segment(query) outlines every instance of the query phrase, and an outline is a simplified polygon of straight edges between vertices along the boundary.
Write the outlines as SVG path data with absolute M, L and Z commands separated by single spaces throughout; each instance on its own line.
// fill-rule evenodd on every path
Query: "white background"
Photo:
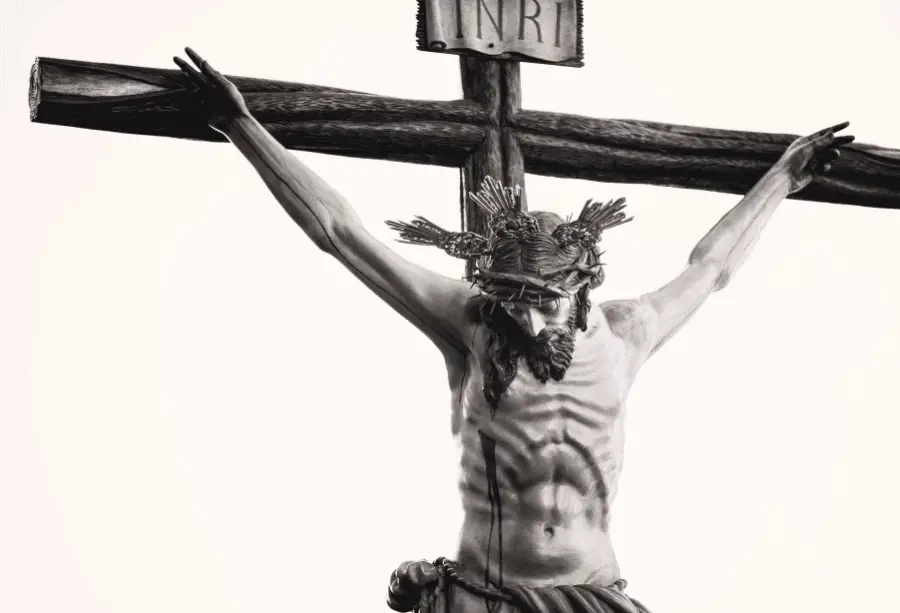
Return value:
M 317 83 L 403 97 L 451 99 L 460 95 L 457 58 L 415 51 L 415 7 L 411 2 L 199 2 L 22 1 L 2 0 L 0 155 L 0 611 L 11 613 L 382 611 L 389 572 L 402 560 L 453 554 L 460 519 L 445 374 L 441 358 L 425 339 L 310 243 L 282 211 L 246 162 L 231 146 L 86 131 L 28 123 L 27 88 L 29 68 L 36 55 L 166 68 L 186 44 L 194 47 L 225 73 Z M 900 506 L 896 492 L 900 338 L 900 212 L 790 201 L 779 210 L 746 266 L 645 369 L 630 398 L 626 468 L 613 521 L 613 537 L 632 593 L 658 613 L 889 610 L 894 606 Z M 712 2 L 587 2 L 585 69 L 522 66 L 526 108 L 760 131 L 807 133 L 848 118 L 859 141 L 900 148 L 896 62 L 900 54 L 900 5 L 891 0 Z M 695 243 L 739 197 L 693 191 L 528 177 L 531 208 L 573 213 L 587 199 L 627 196 L 636 220 L 606 237 L 608 281 L 600 295 L 624 298 L 657 287 L 678 273 Z M 300 153 L 302 158 L 347 196 L 379 239 L 393 241 L 382 220 L 425 214 L 447 227 L 458 227 L 456 170 Z M 399 245 L 400 252 L 448 275 L 460 275 L 461 264 L 433 250 Z

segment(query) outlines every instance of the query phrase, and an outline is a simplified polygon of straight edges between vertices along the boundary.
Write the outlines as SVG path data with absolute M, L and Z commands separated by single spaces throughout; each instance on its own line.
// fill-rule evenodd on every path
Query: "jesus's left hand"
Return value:
M 841 156 L 840 148 L 852 142 L 855 137 L 850 135 L 837 136 L 836 133 L 848 127 L 850 122 L 845 122 L 797 139 L 791 144 L 776 164 L 776 168 L 787 173 L 790 180 L 790 192 L 794 193 L 806 187 L 816 176 L 830 172 L 832 163 Z
M 234 120 L 240 117 L 250 115 L 242 95 L 231 81 L 215 69 L 205 60 L 190 48 L 186 48 L 185 52 L 197 68 L 178 56 L 174 60 L 188 80 L 196 89 L 207 117 L 210 127 L 225 133 Z

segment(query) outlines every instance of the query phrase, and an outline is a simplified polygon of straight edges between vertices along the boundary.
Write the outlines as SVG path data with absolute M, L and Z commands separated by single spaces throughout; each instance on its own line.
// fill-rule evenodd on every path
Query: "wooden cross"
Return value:
M 797 136 L 681 126 L 634 120 L 603 119 L 522 109 L 519 62 L 506 56 L 463 55 L 459 57 L 463 99 L 451 101 L 430 101 L 393 98 L 321 86 L 230 76 L 245 98 L 249 111 L 287 148 L 356 157 L 455 167 L 461 168 L 461 212 L 463 229 L 484 233 L 482 213 L 467 196 L 489 175 L 508 185 L 524 185 L 524 173 L 610 182 L 638 183 L 745 194 Z M 208 127 L 180 71 L 42 58 L 33 65 L 30 88 L 31 119 L 36 122 L 116 132 L 224 142 L 224 137 Z M 802 199 L 883 208 L 900 208 L 900 151 L 854 143 L 832 167 L 832 172 L 792 197 Z M 495 14 L 481 13 L 485 0 L 465 0 L 480 18 L 495 18 Z M 455 4 L 458 10 L 463 0 L 429 0 L 427 4 Z M 420 48 L 428 42 L 422 26 L 420 1 Z

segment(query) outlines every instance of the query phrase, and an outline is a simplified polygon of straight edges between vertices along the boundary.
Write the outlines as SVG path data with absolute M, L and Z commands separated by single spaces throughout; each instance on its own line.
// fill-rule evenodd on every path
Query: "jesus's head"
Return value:
M 597 246 L 603 231 L 630 221 L 623 212 L 625 201 L 621 199 L 603 204 L 588 199 L 577 219 L 570 221 L 550 212 L 524 212 L 521 188 L 504 187 L 488 176 L 478 193 L 469 194 L 486 215 L 487 235 L 471 232 L 449 232 L 420 216 L 410 223 L 388 221 L 388 226 L 400 233 L 402 242 L 440 247 L 449 254 L 475 264 L 474 282 L 480 290 L 470 305 L 472 319 L 488 330 L 487 361 L 484 367 L 484 393 L 491 406 L 497 409 L 501 398 L 517 375 L 520 361 L 524 361 L 538 381 L 561 380 L 572 360 L 577 330 L 587 330 L 587 315 L 590 308 L 589 291 L 603 282 L 603 271 Z
M 555 213 L 535 212 L 530 214 L 537 222 L 540 230 L 524 238 L 520 237 L 496 242 L 479 278 L 482 294 L 476 301 L 475 319 L 488 330 L 487 359 L 484 390 L 488 401 L 495 407 L 518 373 L 519 363 L 522 359 L 536 379 L 542 382 L 562 379 L 572 360 L 577 331 L 587 329 L 587 316 L 590 309 L 589 291 L 601 283 L 603 276 L 597 252 L 576 246 L 562 246 L 552 238 L 553 231 L 565 221 Z M 548 275 L 546 271 L 559 271 Z

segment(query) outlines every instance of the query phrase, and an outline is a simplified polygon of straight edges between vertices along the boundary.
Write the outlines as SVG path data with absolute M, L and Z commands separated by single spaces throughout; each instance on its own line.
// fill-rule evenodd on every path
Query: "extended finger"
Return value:
M 201 72 L 212 81 L 218 84 L 223 84 L 225 80 L 224 76 L 211 66 L 208 61 L 204 60 L 201 56 L 192 49 L 188 47 L 185 51 L 194 63 L 199 67 Z
M 206 73 L 207 69 L 205 66 L 207 63 L 199 54 L 189 47 L 185 47 L 185 52 L 191 60 L 202 72 Z
M 835 138 L 831 143 L 831 147 L 836 148 L 845 146 L 851 143 L 855 140 L 855 136 L 851 135 L 843 135 Z
M 173 58 L 176 64 L 194 85 L 199 87 L 203 87 L 207 85 L 203 75 L 199 73 L 196 69 L 187 62 L 181 58 L 177 56 Z
M 850 125 L 850 121 L 845 121 L 828 128 L 824 129 L 823 132 L 828 132 L 835 133 L 840 131 L 846 128 Z
M 817 139 L 823 137 L 830 136 L 834 136 L 835 133 L 847 128 L 850 124 L 849 122 L 843 122 L 833 126 L 825 128 L 813 134 L 813 139 Z

